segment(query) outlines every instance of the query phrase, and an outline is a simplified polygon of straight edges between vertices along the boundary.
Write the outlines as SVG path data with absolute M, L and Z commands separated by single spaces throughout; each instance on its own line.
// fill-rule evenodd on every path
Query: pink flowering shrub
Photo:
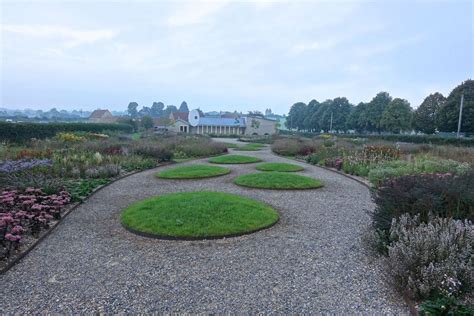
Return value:
M 68 192 L 62 191 L 57 194 L 47 195 L 40 189 L 28 188 L 22 191 L 15 190 L 5 191 L 0 194 L 0 259 L 8 258 L 12 250 L 17 248 L 21 240 L 23 235 L 28 234 L 37 237 L 42 229 L 48 229 L 52 219 L 60 219 L 62 207 L 70 202 L 70 196 Z

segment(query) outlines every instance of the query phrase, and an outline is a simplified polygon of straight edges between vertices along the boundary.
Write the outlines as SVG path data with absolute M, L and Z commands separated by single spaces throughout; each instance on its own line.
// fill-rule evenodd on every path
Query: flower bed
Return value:
M 26 234 L 34 237 L 38 237 L 42 230 L 48 229 L 52 220 L 59 220 L 61 217 L 61 212 L 64 206 L 70 203 L 71 199 L 68 192 L 62 191 L 57 194 L 48 195 L 38 188 L 28 188 L 23 191 L 14 190 L 2 192 L 0 196 L 0 259 L 3 260 L 9 257 L 13 251 L 19 251 L 20 242 Z

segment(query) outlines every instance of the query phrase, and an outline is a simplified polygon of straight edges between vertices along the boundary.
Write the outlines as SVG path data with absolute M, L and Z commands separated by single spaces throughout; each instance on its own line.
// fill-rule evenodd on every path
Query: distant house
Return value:
M 188 120 L 188 118 L 189 112 L 183 112 L 178 111 L 170 113 L 169 119 L 173 121 L 182 120 L 187 122 Z
M 118 118 L 118 117 L 112 115 L 112 114 L 109 110 L 105 110 L 99 109 L 94 111 L 93 111 L 89 117 L 88 121 L 92 123 L 112 123 L 117 122 Z

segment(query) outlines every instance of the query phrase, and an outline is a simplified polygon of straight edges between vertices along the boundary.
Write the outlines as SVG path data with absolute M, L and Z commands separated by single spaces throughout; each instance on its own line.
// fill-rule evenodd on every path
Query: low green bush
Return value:
M 469 170 L 470 166 L 466 163 L 461 163 L 453 160 L 431 159 L 420 158 L 410 161 L 398 160 L 380 163 L 374 166 L 371 169 L 368 175 L 369 180 L 372 184 L 377 185 L 384 180 L 392 177 L 396 177 L 406 175 L 422 173 L 451 173 L 458 174 Z

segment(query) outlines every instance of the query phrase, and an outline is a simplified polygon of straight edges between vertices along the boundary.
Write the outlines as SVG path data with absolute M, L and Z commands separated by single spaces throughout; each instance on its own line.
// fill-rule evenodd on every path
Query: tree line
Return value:
M 179 111 L 180 112 L 190 112 L 187 104 L 184 100 L 178 109 L 175 105 L 169 105 L 165 106 L 163 102 L 153 102 L 152 107 L 144 106 L 139 110 L 138 109 L 139 106 L 137 102 L 130 102 L 127 109 L 129 115 L 133 118 L 142 118 L 146 116 L 153 118 L 161 118 L 159 117 L 168 118 L 171 113 Z
M 362 102 L 355 106 L 345 97 L 339 97 L 327 100 L 321 103 L 316 100 L 312 100 L 307 104 L 300 102 L 294 104 L 291 108 L 285 123 L 288 128 L 308 132 L 328 132 L 332 126 L 332 131 L 346 132 L 351 129 L 361 133 L 375 133 L 388 132 L 397 134 L 414 130 L 427 134 L 432 134 L 437 131 L 444 132 L 457 132 L 461 95 L 464 94 L 464 100 L 461 131 L 467 133 L 474 133 L 474 80 L 467 80 L 451 91 L 447 99 L 439 92 L 427 96 L 417 109 L 413 110 L 407 100 L 400 98 L 394 98 L 387 92 L 379 92 L 369 103 Z

